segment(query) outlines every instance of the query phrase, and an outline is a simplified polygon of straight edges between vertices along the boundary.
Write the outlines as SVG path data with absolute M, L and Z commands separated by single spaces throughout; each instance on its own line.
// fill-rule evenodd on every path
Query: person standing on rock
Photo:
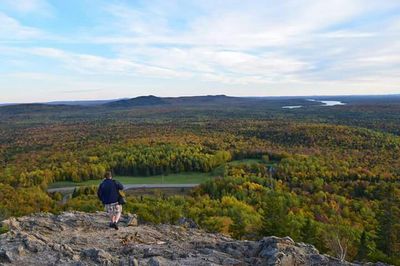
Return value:
M 111 222 L 109 226 L 118 230 L 118 223 L 121 216 L 122 210 L 122 206 L 119 202 L 120 195 L 118 191 L 123 190 L 123 186 L 119 181 L 113 180 L 111 172 L 107 172 L 103 181 L 100 185 L 97 193 L 99 198 L 105 206 L 105 211 L 109 214 Z

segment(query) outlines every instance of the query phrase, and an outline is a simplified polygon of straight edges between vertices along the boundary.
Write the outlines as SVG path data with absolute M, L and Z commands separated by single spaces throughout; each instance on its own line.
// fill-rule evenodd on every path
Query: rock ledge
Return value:
M 19 218 L 12 218 L 3 222 L 10 228 L 9 232 L 0 236 L 0 265 L 128 265 L 149 265 L 153 266 L 166 265 L 312 265 L 356 265 L 345 262 L 341 262 L 329 256 L 321 255 L 313 246 L 301 243 L 296 243 L 290 238 L 265 237 L 260 241 L 239 241 L 217 234 L 211 234 L 188 226 L 154 225 L 126 226 L 132 217 L 124 216 L 119 231 L 108 228 L 106 213 L 101 212 L 93 214 L 78 212 L 65 212 L 59 215 L 41 213 Z

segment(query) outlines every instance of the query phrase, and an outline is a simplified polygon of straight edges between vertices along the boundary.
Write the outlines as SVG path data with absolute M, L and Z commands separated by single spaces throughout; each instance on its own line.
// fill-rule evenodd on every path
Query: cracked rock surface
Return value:
M 301 243 L 296 243 L 289 238 L 266 237 L 259 241 L 239 241 L 217 234 L 207 233 L 201 230 L 184 226 L 162 225 L 150 225 L 128 226 L 131 217 L 125 215 L 120 222 L 120 230 L 110 229 L 108 225 L 108 219 L 105 213 L 64 212 L 58 215 L 41 213 L 19 218 L 12 218 L 2 222 L 10 228 L 9 232 L 0 236 L 0 265 L 125 265 L 129 266 L 144 265 L 158 266 L 163 265 L 280 265 L 284 266 L 295 265 L 356 265 L 345 262 L 341 262 L 331 257 L 320 254 L 313 246 Z

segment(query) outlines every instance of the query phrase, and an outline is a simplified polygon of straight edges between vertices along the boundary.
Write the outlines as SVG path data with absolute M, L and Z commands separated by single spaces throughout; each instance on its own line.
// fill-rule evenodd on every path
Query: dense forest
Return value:
M 382 261 L 400 266 L 400 97 L 335 97 L 347 105 L 326 107 L 305 98 L 239 98 L 220 96 L 161 98 L 150 96 L 92 106 L 35 104 L 0 107 L 0 219 L 42 211 L 57 212 L 68 209 L 91 211 L 101 210 L 102 206 L 96 197 L 96 187 L 83 188 L 74 192 L 72 199 L 63 203 L 61 193 L 47 193 L 47 187 L 57 181 L 79 182 L 94 179 L 102 179 L 106 171 L 111 170 L 118 176 L 148 176 L 187 172 L 211 172 L 217 177 L 194 189 L 187 195 L 140 197 L 130 196 L 124 211 L 137 213 L 143 221 L 157 223 L 175 223 L 182 217 L 191 218 L 204 229 L 229 235 L 239 239 L 257 239 L 265 235 L 290 236 L 295 240 L 313 244 L 322 251 L 343 259 L 354 261 Z M 258 159 L 251 163 L 230 164 L 241 159 Z M 298 109 L 282 109 L 290 105 L 303 105 Z

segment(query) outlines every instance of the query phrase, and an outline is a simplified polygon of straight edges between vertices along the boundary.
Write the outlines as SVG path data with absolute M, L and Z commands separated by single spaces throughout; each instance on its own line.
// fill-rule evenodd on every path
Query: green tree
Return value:
M 317 236 L 317 230 L 315 225 L 311 218 L 307 218 L 306 221 L 301 229 L 301 239 L 303 242 L 312 244 L 316 245 L 317 241 L 316 242 Z
M 261 233 L 266 236 L 274 235 L 280 237 L 286 236 L 286 232 L 288 223 L 288 212 L 289 208 L 288 207 L 287 200 L 281 195 L 275 192 L 271 192 L 263 199 L 264 205 L 263 212 L 264 210 L 264 215 L 262 220 L 263 222 L 261 230 Z
M 385 198 L 381 203 L 378 219 L 379 223 L 378 232 L 378 248 L 388 255 L 391 256 L 399 256 L 400 252 L 400 202 L 399 191 L 394 187 L 395 186 L 391 184 L 384 190 Z
M 367 234 L 365 230 L 364 230 L 361 235 L 359 244 L 358 251 L 356 258 L 359 261 L 364 261 L 366 260 L 369 253 L 369 249 L 367 241 Z

